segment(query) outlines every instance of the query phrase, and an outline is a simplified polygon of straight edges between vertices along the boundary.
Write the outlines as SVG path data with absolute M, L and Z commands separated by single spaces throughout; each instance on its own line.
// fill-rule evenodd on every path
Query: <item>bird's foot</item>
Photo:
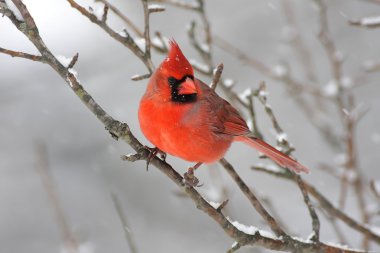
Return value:
M 164 160 L 162 161 L 166 162 L 167 153 L 163 152 L 164 151 L 159 150 L 159 152 L 161 160 Z
M 166 161 L 166 153 L 162 151 L 158 148 L 157 147 L 153 148 L 151 148 L 147 146 L 144 147 L 150 151 L 150 152 L 149 156 L 148 156 L 146 169 L 148 170 L 150 163 L 157 154 L 160 154 L 161 159 L 164 161 Z
M 186 173 L 185 172 L 183 176 L 184 178 L 184 184 L 190 187 L 200 187 L 204 184 L 199 185 L 199 181 L 197 177 L 195 177 L 194 172 L 194 168 L 192 167 L 190 167 Z

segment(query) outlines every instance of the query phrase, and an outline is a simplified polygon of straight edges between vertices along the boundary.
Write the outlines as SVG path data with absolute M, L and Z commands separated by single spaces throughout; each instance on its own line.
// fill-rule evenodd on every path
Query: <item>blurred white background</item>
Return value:
M 38 157 L 36 147 L 39 142 L 46 145 L 50 171 L 69 225 L 75 236 L 84 246 L 83 252 L 129 252 L 122 225 L 112 202 L 110 191 L 114 191 L 122 203 L 138 252 L 225 252 L 233 242 L 214 222 L 196 208 L 190 200 L 179 196 L 177 187 L 152 166 L 147 173 L 144 161 L 130 163 L 121 161 L 120 156 L 133 151 L 125 143 L 115 141 L 56 73 L 49 66 L 0 54 L 0 253 L 26 252 L 30 253 L 63 252 L 63 243 L 55 214 L 36 168 Z M 146 144 L 150 145 L 140 132 L 137 119 L 137 107 L 148 80 L 136 82 L 129 80 L 132 75 L 145 73 L 145 67 L 125 48 L 73 9 L 63 0 L 24 0 L 39 28 L 41 36 L 54 54 L 70 57 L 79 51 L 79 59 L 75 67 L 81 82 L 98 103 L 116 119 L 127 122 L 136 136 Z M 244 0 L 227 1 L 206 0 L 206 8 L 213 33 L 235 45 L 248 55 L 273 66 L 283 61 L 288 61 L 295 76 L 302 76 L 301 67 L 296 60 L 295 53 L 283 37 L 285 20 L 281 0 L 252 1 Z M 222 50 L 214 47 L 215 63 L 223 62 L 225 67 L 223 75 L 238 81 L 235 90 L 242 92 L 248 87 L 256 88 L 260 80 L 266 80 L 269 94 L 269 102 L 292 143 L 296 148 L 295 156 L 313 171 L 303 178 L 315 185 L 336 204 L 340 185 L 337 181 L 317 168 L 321 162 L 333 165 L 337 152 L 326 145 L 321 136 L 285 91 L 284 85 L 267 78 Z M 380 59 L 380 29 L 371 30 L 349 26 L 346 17 L 355 18 L 380 14 L 380 6 L 357 0 L 329 0 L 327 5 L 332 37 L 345 58 L 344 67 L 345 74 L 354 77 L 363 72 L 363 62 Z M 286 223 L 291 234 L 306 238 L 311 232 L 311 223 L 300 192 L 294 184 L 252 171 L 248 167 L 259 161 L 257 153 L 244 145 L 234 144 L 226 156 L 253 189 L 262 196 L 270 198 L 279 218 Z M 366 75 L 365 84 L 355 89 L 357 102 L 366 104 L 370 110 L 358 127 L 357 141 L 360 167 L 368 180 L 380 178 L 379 164 L 380 144 L 380 105 L 379 72 Z M 197 176 L 205 186 L 198 189 L 210 200 L 221 201 L 221 186 L 227 187 L 230 201 L 225 212 L 231 219 L 268 230 L 266 226 L 221 167 L 216 165 L 199 169 Z M 317 12 L 311 1 L 291 0 L 291 4 L 307 46 L 312 53 L 312 61 L 321 85 L 329 83 L 331 73 L 325 53 L 316 37 L 319 28 Z M 158 30 L 168 38 L 175 38 L 189 58 L 200 59 L 189 43 L 186 33 L 186 25 L 192 20 L 199 20 L 198 14 L 168 6 L 165 12 L 151 15 L 151 31 Z M 11 23 L 5 16 L 0 21 L 0 47 L 33 53 L 37 53 L 33 46 Z M 141 1 L 111 1 L 142 28 L 143 18 Z M 258 123 L 270 143 L 275 144 L 274 132 L 266 113 L 258 106 Z M 337 238 L 329 223 L 320 215 L 322 223 L 321 238 L 325 241 L 337 242 Z M 352 247 L 360 247 L 360 235 L 339 222 Z M 169 156 L 168 160 L 181 175 L 190 164 Z M 358 217 L 354 194 L 350 192 L 346 210 L 352 217 Z M 116 31 L 121 31 L 124 25 L 110 14 L 109 22 Z M 157 66 L 165 56 L 153 53 L 154 62 Z M 257 252 L 265 250 L 256 248 L 244 248 L 239 252 Z M 338 116 L 333 120 L 338 132 L 341 127 Z M 368 204 L 374 206 L 374 198 L 368 195 Z M 95 5 L 90 1 L 80 1 L 84 6 Z M 380 250 L 379 245 L 372 245 L 374 250 Z

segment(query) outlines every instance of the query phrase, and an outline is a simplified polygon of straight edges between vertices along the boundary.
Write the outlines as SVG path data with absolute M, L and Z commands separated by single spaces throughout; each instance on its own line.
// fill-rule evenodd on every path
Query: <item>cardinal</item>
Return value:
M 254 148 L 275 162 L 282 167 L 290 169 L 296 172 L 310 172 L 307 168 L 292 158 L 286 155 L 251 133 L 245 121 L 237 110 L 228 102 L 222 98 L 210 87 L 195 77 L 193 69 L 176 42 L 171 40 L 168 55 L 150 78 L 146 91 L 140 102 L 138 113 L 138 117 L 141 129 L 145 136 L 155 147 L 151 152 L 153 158 L 158 152 L 169 154 L 191 162 L 195 162 L 196 166 L 190 167 L 184 178 L 191 185 L 196 185 L 198 181 L 193 175 L 193 171 L 203 163 L 213 163 L 221 159 L 234 141 L 243 142 Z

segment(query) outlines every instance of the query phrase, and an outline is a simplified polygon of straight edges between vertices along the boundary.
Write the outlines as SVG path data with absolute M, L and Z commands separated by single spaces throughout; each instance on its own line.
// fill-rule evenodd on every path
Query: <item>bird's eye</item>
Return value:
M 168 80 L 168 82 L 170 86 L 174 86 L 178 81 L 173 77 L 169 77 Z

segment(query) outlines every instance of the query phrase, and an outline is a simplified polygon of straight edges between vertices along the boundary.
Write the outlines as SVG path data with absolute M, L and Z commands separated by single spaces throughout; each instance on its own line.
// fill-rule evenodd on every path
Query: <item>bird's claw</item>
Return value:
M 166 161 L 167 154 L 164 152 L 160 150 L 159 149 L 160 157 L 165 163 Z
M 199 181 L 197 177 L 196 178 L 194 174 L 194 170 L 191 166 L 186 173 L 185 172 L 183 176 L 184 178 L 184 184 L 190 187 L 200 187 L 204 184 L 200 184 L 199 186 Z
M 151 148 L 147 146 L 144 147 L 150 151 L 148 152 L 150 152 L 147 160 L 147 164 L 146 166 L 147 172 L 149 167 L 149 166 L 154 157 L 158 154 L 160 154 L 161 159 L 164 161 L 166 161 L 166 153 L 162 151 L 158 148 L 157 147 L 153 148 Z

